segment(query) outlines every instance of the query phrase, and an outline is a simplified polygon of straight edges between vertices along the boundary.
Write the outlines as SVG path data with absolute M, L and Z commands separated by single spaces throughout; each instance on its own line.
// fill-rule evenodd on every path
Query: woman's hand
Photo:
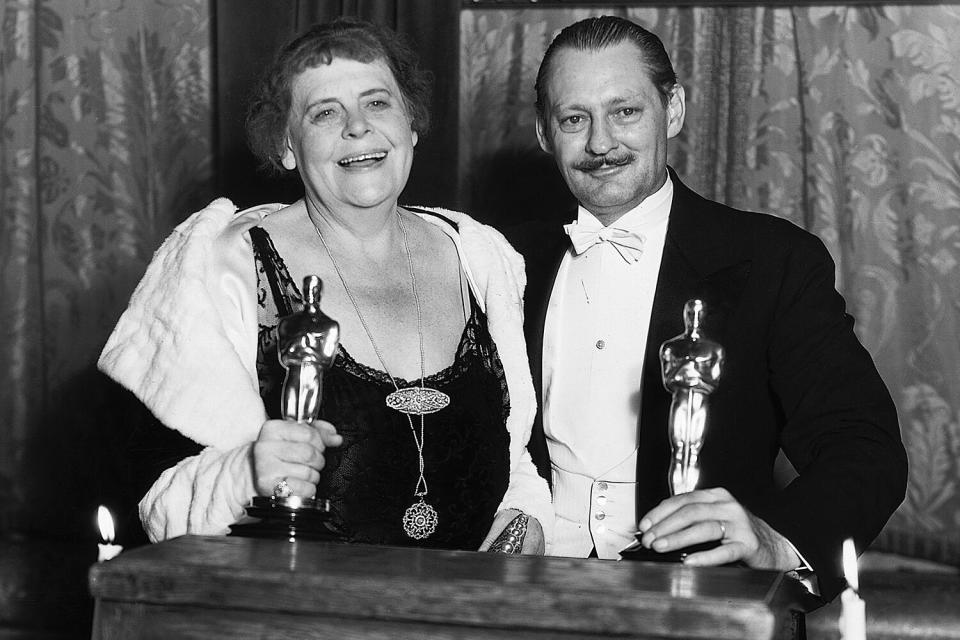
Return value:
M 258 495 L 271 496 L 280 480 L 286 480 L 292 495 L 308 498 L 314 497 L 321 470 L 325 464 L 324 450 L 342 444 L 342 438 L 331 423 L 318 420 L 309 425 L 287 420 L 268 420 L 262 426 L 258 438 L 251 447 L 255 488 Z
M 543 555 L 545 550 L 545 543 L 541 525 L 537 519 L 527 516 L 526 530 L 519 553 L 527 555 Z M 497 513 L 490 530 L 478 551 L 487 551 L 493 543 L 514 520 L 518 515 L 523 515 L 521 511 L 514 509 L 507 509 Z

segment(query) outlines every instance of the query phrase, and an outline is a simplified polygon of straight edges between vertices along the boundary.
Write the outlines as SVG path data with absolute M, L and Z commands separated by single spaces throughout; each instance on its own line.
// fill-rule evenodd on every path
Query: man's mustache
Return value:
M 605 166 L 622 166 L 632 162 L 636 159 L 634 154 L 623 154 L 615 156 L 611 155 L 606 155 L 598 157 L 587 158 L 575 164 L 574 168 L 581 171 L 592 171 L 597 170 Z

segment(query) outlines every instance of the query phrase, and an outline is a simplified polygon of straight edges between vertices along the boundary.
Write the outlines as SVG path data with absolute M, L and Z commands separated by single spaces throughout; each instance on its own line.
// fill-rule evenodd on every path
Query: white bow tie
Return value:
M 579 255 L 585 252 L 595 245 L 606 242 L 616 249 L 627 263 L 636 263 L 642 253 L 645 237 L 641 234 L 614 227 L 591 228 L 575 223 L 564 225 L 565 231 L 571 240 L 575 253 Z

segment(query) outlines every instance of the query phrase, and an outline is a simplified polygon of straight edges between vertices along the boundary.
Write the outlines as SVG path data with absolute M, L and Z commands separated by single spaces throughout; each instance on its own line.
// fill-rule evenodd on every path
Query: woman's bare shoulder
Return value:
M 259 225 L 273 237 L 286 237 L 290 235 L 297 235 L 310 230 L 310 222 L 307 215 L 306 208 L 301 200 L 280 209 L 264 218 Z

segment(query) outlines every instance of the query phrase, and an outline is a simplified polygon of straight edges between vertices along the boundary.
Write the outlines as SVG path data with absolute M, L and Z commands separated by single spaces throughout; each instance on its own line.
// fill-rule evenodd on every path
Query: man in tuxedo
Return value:
M 733 209 L 697 196 L 667 166 L 667 145 L 683 126 L 686 98 L 659 38 L 626 19 L 606 16 L 582 21 L 563 29 L 547 50 L 537 78 L 537 135 L 543 149 L 551 154 L 579 205 L 575 221 L 567 226 L 526 223 L 507 234 L 527 261 L 526 323 L 531 366 L 541 405 L 529 448 L 540 471 L 551 483 L 558 517 L 550 554 L 615 559 L 639 529 L 643 546 L 664 553 L 715 540 L 720 546 L 686 556 L 690 565 L 719 565 L 738 561 L 755 568 L 815 571 L 822 594 L 830 598 L 841 589 L 841 543 L 852 536 L 861 550 L 874 538 L 905 495 L 906 463 L 895 408 L 870 356 L 855 337 L 852 319 L 834 285 L 834 264 L 820 240 L 781 218 Z M 671 497 L 667 481 L 671 450 L 667 426 L 671 399 L 661 380 L 659 345 L 683 332 L 683 303 L 695 297 L 706 302 L 705 331 L 727 354 L 719 387 L 709 397 L 709 424 L 702 449 L 699 489 Z M 775 481 L 775 462 L 781 449 L 799 474 L 785 487 Z

